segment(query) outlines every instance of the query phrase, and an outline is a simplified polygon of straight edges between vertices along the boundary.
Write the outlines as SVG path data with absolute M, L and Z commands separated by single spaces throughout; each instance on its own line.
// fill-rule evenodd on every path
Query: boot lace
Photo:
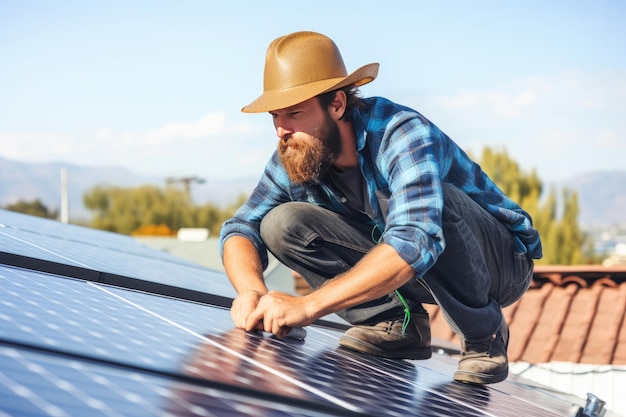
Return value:
M 465 349 L 462 350 L 461 355 L 465 358 L 487 357 L 491 357 L 492 350 L 493 344 L 496 340 L 497 336 L 497 333 L 492 335 L 489 339 L 483 341 L 475 342 L 471 342 L 465 341 Z

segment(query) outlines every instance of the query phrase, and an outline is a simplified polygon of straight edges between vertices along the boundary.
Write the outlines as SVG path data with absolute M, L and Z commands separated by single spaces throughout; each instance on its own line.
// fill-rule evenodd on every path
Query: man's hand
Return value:
M 233 301 L 230 312 L 234 323 L 236 327 L 243 328 L 247 330 L 263 330 L 262 323 L 249 329 L 246 327 L 247 320 L 251 313 L 256 309 L 260 299 L 262 298 L 263 294 L 253 290 L 240 293 Z
M 306 312 L 305 297 L 298 297 L 276 291 L 272 291 L 261 297 L 255 309 L 248 317 L 244 328 L 248 331 L 255 329 L 273 333 L 276 336 L 280 338 L 286 337 L 292 327 L 304 327 L 314 322 L 317 317 L 313 317 Z

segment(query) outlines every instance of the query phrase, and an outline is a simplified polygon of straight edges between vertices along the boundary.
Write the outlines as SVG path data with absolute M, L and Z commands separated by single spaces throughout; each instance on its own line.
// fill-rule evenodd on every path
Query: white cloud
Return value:
M 423 101 L 421 106 L 427 117 L 432 117 L 433 121 L 461 145 L 477 156 L 485 146 L 496 148 L 505 147 L 512 157 L 529 169 L 534 168 L 547 178 L 563 178 L 580 173 L 603 169 L 626 169 L 626 143 L 626 72 L 591 75 L 575 72 L 514 80 L 507 84 L 488 88 L 459 91 L 455 94 L 434 95 Z
M 614 151 L 625 152 L 621 156 L 626 159 L 626 140 L 623 133 L 620 137 L 617 132 L 610 130 L 599 130 L 594 137 L 593 140 L 594 145 L 602 149 L 605 149 L 609 151 Z M 626 169 L 626 160 L 623 165 Z
M 273 140 L 265 143 L 254 134 L 264 130 L 246 121 L 233 121 L 224 113 L 210 113 L 196 121 L 168 123 L 150 130 L 117 132 L 109 128 L 101 128 L 89 133 L 68 134 L 16 132 L 0 133 L 0 155 L 6 158 L 31 162 L 61 161 L 79 165 L 110 166 L 123 166 L 140 173 L 160 176 L 187 174 L 191 171 L 203 175 L 218 177 L 241 174 L 247 175 L 260 172 L 274 145 Z
M 138 135 L 138 140 L 145 145 L 157 145 L 172 142 L 178 142 L 192 140 L 200 138 L 206 138 L 225 133 L 227 117 L 225 113 L 210 113 L 197 122 L 185 122 L 171 123 L 145 133 Z
M 536 92 L 531 91 L 513 92 L 509 93 L 496 91 L 489 91 L 467 90 L 452 96 L 441 96 L 433 98 L 433 104 L 438 105 L 453 111 L 463 112 L 468 111 L 473 112 L 474 109 L 485 108 L 489 110 L 497 117 L 511 119 L 523 117 L 527 111 L 537 100 Z
M 21 132 L 10 132 L 0 133 L 0 142 L 2 145 L 0 148 L 0 154 L 4 157 L 10 159 L 33 161 L 42 161 L 51 160 L 59 154 L 65 152 L 70 148 L 71 136 L 66 134 Z
M 591 76 L 578 72 L 569 72 L 548 76 L 537 76 L 524 79 L 514 80 L 507 84 L 493 86 L 487 89 L 462 90 L 450 95 L 435 95 L 431 97 L 428 104 L 449 112 L 463 115 L 487 117 L 490 122 L 510 121 L 516 119 L 522 120 L 528 117 L 540 115 L 547 120 L 551 117 L 558 119 L 583 111 L 607 111 L 612 114 L 616 111 L 623 115 L 626 110 L 626 72 Z M 581 123 L 580 119 L 571 121 Z M 626 118 L 622 118 L 622 123 Z

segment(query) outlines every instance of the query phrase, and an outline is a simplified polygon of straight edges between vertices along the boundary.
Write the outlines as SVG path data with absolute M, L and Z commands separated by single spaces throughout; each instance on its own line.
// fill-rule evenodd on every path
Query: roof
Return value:
M 536 266 L 531 287 L 523 297 L 512 305 L 503 310 L 510 327 L 509 361 L 524 361 L 532 364 L 559 361 L 576 363 L 626 365 L 626 266 L 605 267 L 601 266 L 582 265 L 578 266 Z M 455 344 L 459 343 L 458 338 L 450 329 L 437 306 L 425 306 L 431 315 L 431 331 L 434 336 Z
M 119 415 L 338 416 L 424 415 L 431 416 L 565 416 L 585 405 L 585 399 L 548 390 L 513 375 L 505 381 L 485 387 L 459 384 L 451 380 L 457 361 L 444 354 L 422 361 L 389 360 L 340 350 L 337 342 L 345 327 L 330 320 L 321 320 L 306 328 L 306 339 L 278 339 L 266 333 L 247 333 L 233 327 L 229 309 L 234 293 L 224 273 L 207 268 L 137 243 L 132 238 L 0 210 L 0 415 L 60 416 L 77 415 Z

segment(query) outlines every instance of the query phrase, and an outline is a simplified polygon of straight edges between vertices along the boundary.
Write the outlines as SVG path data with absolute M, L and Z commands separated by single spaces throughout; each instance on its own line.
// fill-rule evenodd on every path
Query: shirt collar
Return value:
M 353 127 L 355 134 L 356 140 L 357 152 L 359 152 L 364 148 L 366 135 L 365 128 L 365 123 L 362 115 L 358 108 L 355 107 L 352 111 L 352 121 Z

